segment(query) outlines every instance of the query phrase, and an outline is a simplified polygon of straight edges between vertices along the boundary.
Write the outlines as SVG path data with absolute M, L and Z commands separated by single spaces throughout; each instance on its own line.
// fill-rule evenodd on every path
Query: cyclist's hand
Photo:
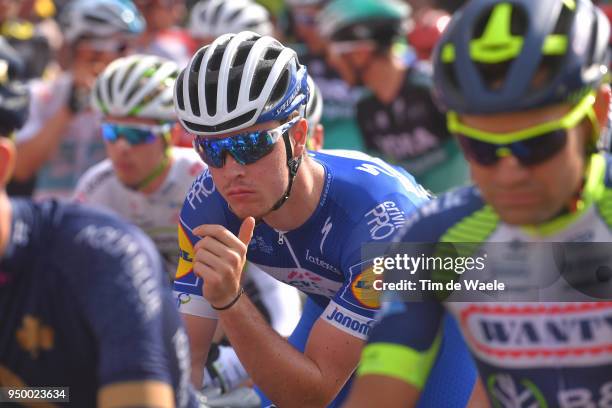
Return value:
M 248 216 L 242 223 L 237 237 L 223 226 L 206 224 L 195 228 L 193 233 L 202 238 L 194 247 L 195 253 L 193 263 L 193 270 L 205 282 L 203 286 L 203 295 L 214 306 L 221 307 L 230 303 L 237 295 L 240 289 L 241 275 L 246 259 L 247 248 L 252 237 L 255 224 L 254 218 Z

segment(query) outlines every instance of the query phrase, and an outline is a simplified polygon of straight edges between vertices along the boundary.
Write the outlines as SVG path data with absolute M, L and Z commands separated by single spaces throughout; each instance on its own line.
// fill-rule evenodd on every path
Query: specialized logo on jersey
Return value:
M 493 364 L 502 362 L 505 367 L 522 368 L 563 365 L 568 366 L 587 366 L 596 363 L 601 364 L 612 363 L 612 302 L 566 303 L 520 305 L 504 304 L 453 305 L 458 308 L 461 325 L 476 355 L 481 359 Z
M 320 244 L 320 251 L 322 255 L 324 253 L 323 249 L 324 243 L 327 237 L 333 226 L 333 224 L 331 221 L 331 216 L 326 219 L 326 220 L 322 229 L 321 230 L 322 238 Z
M 406 220 L 405 214 L 394 201 L 386 201 L 381 203 L 365 214 L 365 218 L 367 219 L 367 223 L 370 228 L 370 235 L 373 240 L 381 240 L 391 237 L 395 231 L 403 226 Z
M 380 276 L 374 274 L 372 265 L 360 274 L 353 281 L 351 285 L 351 290 L 354 297 L 365 307 L 375 309 L 380 307 L 380 296 L 381 292 L 374 289 L 373 284 L 375 279 L 380 279 Z
M 54 339 L 55 335 L 53 329 L 49 326 L 45 325 L 37 318 L 30 315 L 27 315 L 23 317 L 22 326 L 16 331 L 16 338 L 20 348 L 29 353 L 32 359 L 37 359 L 41 351 L 48 351 L 52 349 L 54 345 Z
M 179 250 L 179 260 L 175 279 L 179 279 L 185 276 L 191 272 L 193 267 L 194 248 L 184 229 L 184 226 L 179 222 L 178 232 Z

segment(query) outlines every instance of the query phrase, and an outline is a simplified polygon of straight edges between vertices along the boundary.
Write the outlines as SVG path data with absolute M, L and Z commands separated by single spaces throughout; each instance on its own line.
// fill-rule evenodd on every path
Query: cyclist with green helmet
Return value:
M 357 119 L 368 151 L 408 170 L 425 187 L 437 193 L 465 183 L 468 179 L 467 166 L 456 143 L 445 128 L 443 115 L 435 105 L 430 94 L 431 84 L 430 66 L 420 63 L 408 63 L 396 46 L 400 40 L 405 38 L 405 28 L 409 21 L 409 6 L 398 0 L 334 0 L 321 12 L 319 23 L 320 30 L 329 40 L 329 61 L 351 85 L 364 85 L 369 91 L 357 104 Z
M 490 294 L 495 303 L 486 303 L 474 292 L 462 302 L 440 302 L 430 298 L 420 302 L 395 301 L 387 305 L 381 322 L 375 327 L 362 357 L 358 380 L 348 407 L 382 405 L 386 407 L 408 406 L 416 400 L 421 386 L 413 379 L 428 372 L 427 352 L 435 347 L 443 311 L 447 309 L 458 318 L 493 407 L 609 407 L 612 399 L 612 281 L 601 272 L 609 269 L 606 257 L 587 255 L 599 245 L 612 242 L 612 159 L 608 154 L 596 152 L 595 146 L 610 107 L 610 88 L 603 82 L 607 76 L 609 24 L 604 14 L 587 0 L 482 0 L 469 2 L 453 18 L 434 54 L 436 92 L 450 111 L 447 116 L 448 128 L 456 135 L 467 158 L 475 185 L 451 191 L 425 207 L 396 238 L 404 242 L 470 243 L 469 253 L 474 256 L 493 251 L 504 258 L 488 256 L 486 273 L 477 274 L 481 280 L 492 274 L 506 277 L 509 292 Z M 533 248 L 554 243 L 565 252 L 553 252 L 556 263 L 538 269 L 532 266 Z M 571 272 L 570 243 L 583 243 L 574 260 L 579 281 L 556 277 L 548 287 L 531 285 L 552 273 Z M 417 331 L 414 318 L 425 322 Z M 456 299 L 460 292 L 453 292 L 450 299 Z

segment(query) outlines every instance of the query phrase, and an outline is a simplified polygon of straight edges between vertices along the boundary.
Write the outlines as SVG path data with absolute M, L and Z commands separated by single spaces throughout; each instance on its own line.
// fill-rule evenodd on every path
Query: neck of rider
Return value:
M 389 104 L 396 99 L 401 89 L 407 69 L 406 65 L 393 51 L 391 47 L 378 51 L 373 57 L 370 64 L 362 75 L 363 83 L 375 94 L 377 99 L 386 104 Z
M 5 137 L 0 137 L 0 257 L 2 256 L 9 240 L 11 224 L 11 209 L 5 187 L 9 180 L 13 171 L 15 163 L 15 147 L 12 141 Z
M 302 156 L 302 162 L 295 177 L 288 200 L 277 210 L 271 212 L 263 217 L 264 222 L 271 227 L 281 231 L 287 231 L 295 229 L 304 224 L 315 211 L 319 203 L 324 183 L 325 175 L 325 171 L 322 165 L 314 160 L 307 154 L 305 145 L 307 138 L 308 126 L 305 119 L 301 119 L 289 132 L 289 138 L 292 145 L 293 158 Z M 288 172 L 286 165 L 283 171 Z

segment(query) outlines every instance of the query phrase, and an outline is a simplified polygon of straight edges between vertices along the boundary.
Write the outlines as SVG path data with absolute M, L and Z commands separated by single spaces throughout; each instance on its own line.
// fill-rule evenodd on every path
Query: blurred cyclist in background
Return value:
M 275 37 L 275 29 L 270 17 L 269 12 L 262 6 L 253 0 L 235 0 L 231 1 L 215 0 L 202 0 L 195 4 L 190 13 L 189 21 L 187 26 L 190 34 L 197 42 L 197 48 L 210 44 L 215 39 L 221 35 L 228 33 L 235 33 L 243 31 L 251 31 L 261 35 L 267 35 Z
M 64 69 L 57 77 L 33 84 L 29 120 L 16 136 L 18 153 L 15 174 L 16 181 L 26 184 L 21 193 L 31 192 L 36 182 L 36 196 L 69 197 L 79 176 L 89 167 L 104 158 L 104 147 L 99 137 L 100 117 L 89 109 L 90 93 L 97 75 L 113 60 L 124 53 L 130 45 L 129 41 L 144 30 L 144 21 L 132 3 L 124 0 L 75 0 L 67 5 L 60 17 L 60 25 L 65 39 L 59 60 Z
M 308 150 L 318 151 L 322 149 L 324 144 L 324 126 L 320 123 L 324 109 L 324 101 L 321 91 L 309 74 L 307 79 L 310 92 L 310 97 L 306 107 L 305 116 L 304 116 L 308 123 L 308 130 L 306 146 Z
M 343 80 L 335 69 L 328 64 L 325 57 L 326 53 L 326 41 L 321 35 L 316 23 L 320 11 L 329 0 L 287 0 L 288 11 L 293 30 L 298 43 L 289 45 L 297 52 L 300 59 L 308 68 L 309 74 L 320 88 L 326 104 L 321 120 L 326 132 L 326 149 L 339 149 L 364 150 L 363 139 L 357 123 L 355 105 L 362 95 L 363 89 L 355 86 L 350 86 Z
M 137 225 L 152 238 L 164 260 L 169 277 L 173 277 L 178 261 L 178 247 L 176 241 L 176 228 L 179 210 L 187 191 L 195 178 L 205 167 L 193 149 L 178 148 L 170 146 L 170 131 L 176 120 L 173 104 L 173 88 L 179 69 L 176 63 L 160 57 L 136 54 L 113 61 L 99 76 L 94 87 L 92 100 L 95 110 L 103 114 L 101 130 L 108 158 L 88 170 L 80 179 L 74 193 L 77 201 L 111 209 Z
M 56 22 L 53 18 L 56 10 L 52 0 L 31 0 L 18 2 L 13 0 L 0 0 L 0 32 L 18 52 L 25 63 L 26 67 L 24 75 L 28 79 L 33 79 L 41 77 L 55 57 L 55 53 L 61 44 L 61 34 Z
M 186 14 L 185 0 L 134 0 L 134 2 L 146 21 L 146 28 L 136 41 L 135 52 L 154 55 L 170 59 L 182 67 L 186 65 L 190 57 L 197 48 L 186 30 L 180 26 Z
M 22 199 L 9 199 L 4 189 L 15 164 L 15 147 L 11 139 L 13 132 L 25 123 L 28 107 L 27 90 L 12 79 L 16 71 L 14 53 L 2 38 L 0 42 L 0 138 L 0 317 L 0 386 L 15 389 L 25 387 L 68 387 L 66 394 L 57 394 L 75 407 L 174 407 L 195 408 L 200 407 L 189 381 L 189 355 L 188 340 L 175 306 L 161 261 L 151 241 L 137 229 L 114 217 L 70 204 L 51 201 L 36 203 Z
M 319 23 L 320 30 L 329 41 L 329 59 L 349 84 L 364 85 L 370 90 L 357 104 L 357 119 L 368 150 L 372 154 L 404 167 L 425 187 L 436 193 L 467 182 L 468 178 L 467 165 L 456 142 L 446 128 L 443 115 L 435 105 L 431 95 L 431 75 L 428 65 L 418 64 L 406 65 L 405 60 L 394 51 L 393 45 L 404 38 L 409 16 L 409 8 L 398 0 L 334 0 L 321 12 Z

